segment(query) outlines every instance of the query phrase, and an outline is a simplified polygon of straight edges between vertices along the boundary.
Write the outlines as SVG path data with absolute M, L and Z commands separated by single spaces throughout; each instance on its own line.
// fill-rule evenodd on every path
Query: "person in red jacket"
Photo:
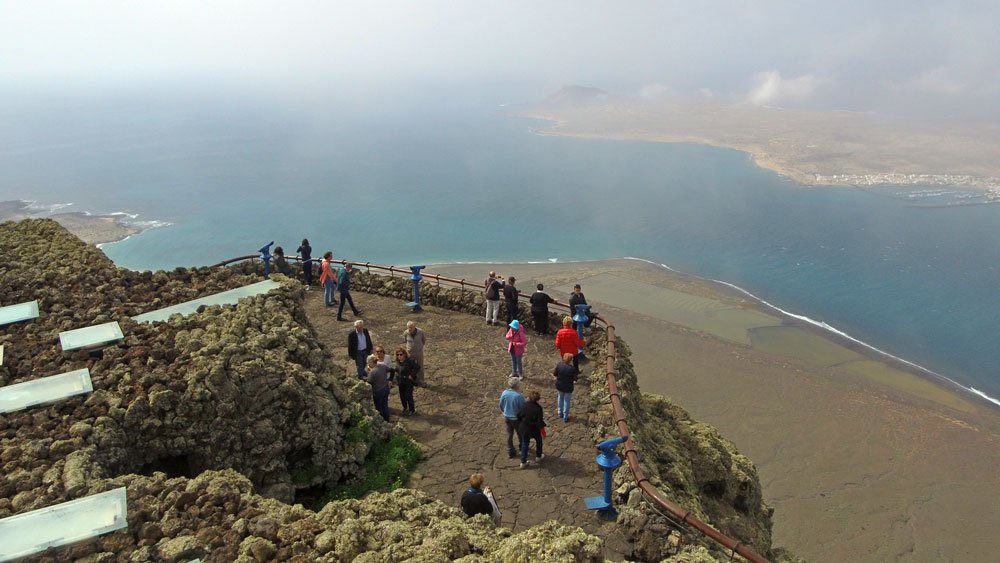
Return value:
M 555 340 L 555 346 L 559 351 L 560 357 L 564 354 L 569 353 L 573 355 L 573 365 L 578 371 L 579 367 L 579 350 L 586 346 L 586 341 L 579 337 L 576 330 L 572 329 L 573 321 L 570 316 L 563 317 L 563 328 L 557 332 Z

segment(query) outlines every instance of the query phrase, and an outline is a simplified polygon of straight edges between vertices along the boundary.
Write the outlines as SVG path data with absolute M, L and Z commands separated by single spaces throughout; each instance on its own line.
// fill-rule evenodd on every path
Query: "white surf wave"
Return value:
M 74 205 L 72 202 L 64 203 L 44 204 L 34 200 L 22 200 L 25 205 L 24 209 L 30 212 L 30 214 L 53 214 L 61 210 L 63 210 Z
M 963 385 L 945 376 L 925 367 L 890 353 L 863 341 L 825 322 L 787 311 L 771 303 L 732 283 L 708 278 L 704 278 L 731 288 L 789 317 L 797 319 L 832 333 L 875 352 L 881 355 L 902 363 L 937 379 L 942 382 L 978 396 L 1000 407 L 1000 401 L 974 388 Z M 641 258 L 633 257 L 624 257 L 625 259 L 636 260 L 660 267 L 673 272 L 682 273 L 664 264 Z
M 996 399 L 972 387 L 966 388 L 973 393 L 990 402 L 1000 406 L 1000 400 Z

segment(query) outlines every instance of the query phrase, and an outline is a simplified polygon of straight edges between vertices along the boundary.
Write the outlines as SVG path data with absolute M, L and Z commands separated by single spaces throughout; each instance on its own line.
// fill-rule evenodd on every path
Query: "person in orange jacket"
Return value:
M 559 351 L 561 358 L 563 354 L 569 353 L 573 355 L 573 366 L 579 370 L 579 353 L 580 349 L 586 346 L 586 341 L 579 337 L 576 330 L 572 329 L 573 321 L 570 316 L 563 317 L 563 328 L 557 332 L 555 340 L 555 346 Z

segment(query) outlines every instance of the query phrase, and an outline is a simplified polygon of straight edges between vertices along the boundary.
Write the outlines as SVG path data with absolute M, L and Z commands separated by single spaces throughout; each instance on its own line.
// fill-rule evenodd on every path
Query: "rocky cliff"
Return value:
M 410 489 L 327 504 L 319 513 L 289 503 L 298 489 L 343 482 L 358 473 L 373 442 L 393 431 L 372 414 L 370 391 L 332 362 L 303 315 L 300 285 L 291 281 L 266 295 L 242 300 L 239 305 L 207 307 L 196 314 L 153 324 L 134 323 L 134 315 L 260 280 L 252 265 L 221 269 L 178 269 L 171 272 L 133 272 L 116 268 L 100 251 L 81 242 L 51 220 L 0 223 L 0 305 L 38 299 L 40 318 L 0 328 L 0 341 L 5 347 L 0 386 L 87 367 L 91 371 L 94 393 L 0 416 L 0 518 L 126 485 L 129 505 L 128 528 L 35 558 L 39 560 L 127 561 L 187 561 L 197 557 L 207 561 L 325 561 L 422 559 L 515 560 L 533 552 L 564 560 L 599 560 L 602 540 L 554 522 L 514 535 L 484 519 L 465 519 L 460 511 Z M 60 351 L 58 332 L 118 320 L 125 340 L 98 353 Z M 351 432 L 363 420 L 365 432 Z
M 214 269 L 178 269 L 171 272 L 133 272 L 116 268 L 100 251 L 79 241 L 51 220 L 0 223 L 0 305 L 39 299 L 41 318 L 0 328 L 0 342 L 6 346 L 0 386 L 85 367 L 91 370 L 95 392 L 0 417 L 0 518 L 126 485 L 129 504 L 129 528 L 34 559 L 101 561 L 234 561 L 465 560 L 469 561 L 600 560 L 603 541 L 578 529 L 552 522 L 513 534 L 483 518 L 465 519 L 461 512 L 418 491 L 404 489 L 328 504 L 317 512 L 290 503 L 299 489 L 342 483 L 358 474 L 373 442 L 395 431 L 372 414 L 369 390 L 332 361 L 304 317 L 300 285 L 289 282 L 266 295 L 154 324 L 133 323 L 130 316 L 260 280 L 253 265 Z M 781 555 L 770 550 L 770 510 L 762 500 L 754 466 L 711 428 L 693 421 L 678 406 L 640 393 L 625 352 L 619 352 L 619 381 L 646 470 L 659 487 L 702 518 L 765 554 Z M 621 532 L 633 536 L 640 560 L 709 561 L 726 556 L 686 534 L 683 540 L 648 504 L 640 502 L 628 471 L 617 471 Z M 113 320 L 121 323 L 126 340 L 98 354 L 60 351 L 58 332 Z M 467 291 L 424 284 L 424 303 L 478 314 L 482 305 L 477 283 Z M 407 299 L 410 281 L 358 272 L 356 289 Z M 592 400 L 607 406 L 601 369 L 591 376 Z M 610 419 L 595 421 L 594 438 L 612 436 Z M 600 345 L 590 352 L 601 366 Z M 368 432 L 351 432 L 363 420 Z

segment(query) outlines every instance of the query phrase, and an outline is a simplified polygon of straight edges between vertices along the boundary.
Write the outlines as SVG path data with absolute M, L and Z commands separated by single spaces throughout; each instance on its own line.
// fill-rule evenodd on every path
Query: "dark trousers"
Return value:
M 363 350 L 359 350 L 356 354 L 355 359 L 357 370 L 358 378 L 365 379 L 367 375 L 366 372 L 366 366 L 367 356 Z
M 543 334 L 548 332 L 549 321 L 549 317 L 548 312 L 532 312 L 533 319 L 536 333 Z
M 514 446 L 513 439 L 513 435 L 516 433 L 518 437 L 518 442 L 520 445 L 521 439 L 521 434 L 519 430 L 518 421 L 505 418 L 506 434 L 508 450 L 509 455 L 513 456 L 517 454 L 517 451 Z
M 387 386 L 378 391 L 373 391 L 373 397 L 374 405 L 376 409 L 385 421 L 389 421 L 389 407 L 388 402 L 390 391 L 389 387 Z
M 354 303 L 349 291 L 340 290 L 340 301 L 338 309 L 338 318 L 341 318 L 344 308 L 345 303 L 349 303 L 351 309 L 354 315 L 357 316 L 359 312 Z
M 526 463 L 531 439 L 534 439 L 536 443 L 536 458 L 543 456 L 543 440 L 540 431 L 536 429 L 533 433 L 530 431 L 520 435 L 520 447 L 521 463 Z
M 413 399 L 414 387 L 412 383 L 400 383 L 398 388 L 402 409 L 405 411 L 415 412 L 414 397 Z
M 302 265 L 303 273 L 305 282 L 307 286 L 311 286 L 313 281 L 312 261 L 304 261 Z
M 518 306 L 516 302 L 506 301 L 506 307 L 507 323 L 508 325 L 514 320 L 518 318 L 519 314 L 518 310 Z

